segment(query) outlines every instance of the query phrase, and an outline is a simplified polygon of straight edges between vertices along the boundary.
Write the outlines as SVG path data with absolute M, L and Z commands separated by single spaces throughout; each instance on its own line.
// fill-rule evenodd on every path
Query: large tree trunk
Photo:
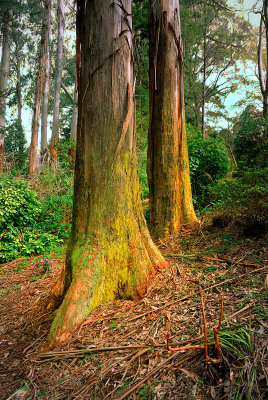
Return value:
M 258 75 L 260 86 L 261 91 L 263 99 L 263 115 L 266 116 L 268 115 L 268 0 L 263 0 L 263 8 L 261 13 L 260 26 L 259 34 L 258 57 Z M 263 58 L 263 41 L 264 35 L 265 33 L 266 43 L 266 74 L 264 72 L 263 61 L 262 56 Z M 266 79 L 265 76 L 266 75 Z
M 32 125 L 32 133 L 30 149 L 29 160 L 29 174 L 31 175 L 35 172 L 37 150 L 38 140 L 39 122 L 41 101 L 44 90 L 47 54 L 48 50 L 48 40 L 50 23 L 51 11 L 51 0 L 44 0 L 44 10 L 42 27 L 40 48 L 39 67 L 37 77 L 35 97 Z
M 183 51 L 180 28 L 179 5 L 178 0 L 151 0 L 149 16 L 150 48 L 150 121 L 148 147 L 148 162 L 147 166 L 150 202 L 150 226 L 152 235 L 156 238 L 177 232 L 183 225 L 191 225 L 198 222 L 193 207 L 190 180 L 184 108 L 183 67 Z
M 48 49 L 47 55 L 45 79 L 45 85 L 44 92 L 42 109 L 41 128 L 41 156 L 44 161 L 46 161 L 48 154 L 47 133 L 47 123 L 49 108 L 50 85 L 51 81 L 50 74 L 51 65 L 50 56 L 49 50 Z
M 78 8 L 78 35 L 81 39 L 81 74 L 78 80 L 79 109 L 72 232 L 67 254 L 66 270 L 64 280 L 66 294 L 53 323 L 50 334 L 50 344 L 67 340 L 73 331 L 78 328 L 92 310 L 101 304 L 120 298 L 134 298 L 144 293 L 150 279 L 154 274 L 156 269 L 165 266 L 165 261 L 151 239 L 143 214 L 138 181 L 134 122 L 135 106 L 134 102 L 131 0 L 124 0 L 113 3 L 103 0 L 79 0 L 77 4 Z
M 11 40 L 12 22 L 12 18 L 13 12 L 9 11 L 6 16 L 5 24 L 4 22 L 2 32 L 3 36 L 2 47 L 2 53 L 0 71 L 0 173 L 2 173 L 4 168 L 4 157 L 5 135 L 5 131 L 6 109 L 6 100 L 8 84 L 8 79 L 10 67 L 10 50 Z
M 57 10 L 58 18 L 58 32 L 57 53 L 55 75 L 55 87 L 54 94 L 53 117 L 52 132 L 51 149 L 51 153 L 54 158 L 55 167 L 57 165 L 57 149 L 55 146 L 59 139 L 59 115 L 60 97 L 60 93 L 62 73 L 63 44 L 64 36 L 64 4 L 63 0 L 58 0 L 58 6 Z

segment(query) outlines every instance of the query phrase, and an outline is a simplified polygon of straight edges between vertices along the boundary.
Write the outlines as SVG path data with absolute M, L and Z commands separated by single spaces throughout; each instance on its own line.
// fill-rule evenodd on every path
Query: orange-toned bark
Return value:
M 78 25 L 81 41 L 81 68 L 78 85 L 78 104 L 79 116 L 78 121 L 74 197 L 73 221 L 71 237 L 67 252 L 66 271 L 63 278 L 65 295 L 52 326 L 50 334 L 50 345 L 63 342 L 71 337 L 73 331 L 79 327 L 95 307 L 118 298 L 135 298 L 143 295 L 151 279 L 157 270 L 165 266 L 166 262 L 152 241 L 144 219 L 140 194 L 137 167 L 134 122 L 135 108 L 132 43 L 131 0 L 126 0 L 113 4 L 104 0 L 80 1 L 78 3 Z
M 150 39 L 150 121 L 148 145 L 148 163 L 147 167 L 149 188 L 150 206 L 150 229 L 153 236 L 157 238 L 176 232 L 184 225 L 193 225 L 198 221 L 193 208 L 190 180 L 184 108 L 183 69 L 183 50 L 180 27 L 179 6 L 178 0 L 165 1 L 151 0 L 150 5 L 149 23 Z

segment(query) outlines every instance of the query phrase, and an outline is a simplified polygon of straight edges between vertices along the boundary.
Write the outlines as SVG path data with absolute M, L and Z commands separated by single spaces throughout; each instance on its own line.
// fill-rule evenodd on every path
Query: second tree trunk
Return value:
M 169 1 L 165 0 L 151 0 L 149 16 L 150 48 L 150 121 L 148 147 L 148 162 L 147 166 L 150 202 L 150 226 L 152 235 L 156 238 L 163 237 L 177 231 L 184 225 L 192 225 L 198 221 L 193 208 L 190 180 L 184 107 L 183 70 L 183 51 L 180 27 L 179 4 L 178 0 Z

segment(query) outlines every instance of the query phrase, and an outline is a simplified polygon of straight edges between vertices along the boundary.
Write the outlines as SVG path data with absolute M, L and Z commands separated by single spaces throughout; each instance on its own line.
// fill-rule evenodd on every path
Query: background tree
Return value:
M 150 48 L 150 121 L 148 147 L 148 176 L 150 207 L 150 229 L 154 237 L 161 237 L 177 231 L 184 225 L 191 225 L 198 222 L 193 208 L 190 179 L 184 108 L 183 65 L 183 50 L 180 26 L 179 1 L 173 1 L 150 1 L 149 16 Z
M 47 130 L 47 125 L 49 110 L 50 84 L 51 86 L 51 62 L 49 49 L 48 48 L 46 64 L 45 78 L 44 91 L 42 109 L 41 131 L 41 158 L 46 159 L 48 155 L 48 151 Z
M 134 122 L 134 89 L 131 5 L 131 0 L 119 0 L 112 3 L 102 0 L 89 1 L 78 0 L 77 35 L 81 49 L 81 68 L 78 82 L 79 100 L 79 112 L 72 234 L 68 250 L 65 278 L 65 296 L 51 328 L 50 339 L 57 342 L 66 340 L 87 316 L 89 312 L 99 305 L 117 298 L 128 298 L 143 294 L 150 278 L 158 267 L 166 263 L 151 239 L 143 215 L 138 182 Z
M 37 76 L 35 97 L 33 114 L 32 125 L 32 132 L 30 149 L 29 160 L 29 174 L 31 175 L 35 170 L 35 166 L 37 150 L 38 140 L 39 121 L 40 113 L 41 101 L 44 90 L 46 69 L 48 52 L 48 39 L 50 22 L 51 14 L 51 0 L 44 0 L 44 6 L 42 27 L 40 47 L 39 66 Z
M 266 117 L 268 114 L 268 72 L 267 74 L 268 68 L 268 0 L 263 0 L 263 6 L 260 17 L 259 43 L 258 48 L 258 76 L 262 95 L 263 99 L 263 115 Z M 263 51 L 264 45 L 263 40 L 265 36 L 266 44 L 266 66 L 264 69 L 263 58 Z
M 4 161 L 5 132 L 6 108 L 6 98 L 7 94 L 8 82 L 10 63 L 10 52 L 11 42 L 12 22 L 13 10 L 7 10 L 5 14 L 5 21 L 2 26 L 2 51 L 0 71 L 0 173 L 3 173 Z
M 63 0 L 58 0 L 57 5 L 58 27 L 57 55 L 56 56 L 55 81 L 54 99 L 53 112 L 52 136 L 51 143 L 51 153 L 55 163 L 57 166 L 57 150 L 55 146 L 59 139 L 59 121 L 60 99 L 60 95 L 62 72 L 63 51 L 64 29 L 64 4 Z
M 226 96 L 230 93 L 235 91 L 241 82 L 245 83 L 245 77 L 238 69 L 237 62 L 245 62 L 251 57 L 249 52 L 250 44 L 256 39 L 250 34 L 250 25 L 243 17 L 239 16 L 227 6 L 227 2 L 223 0 L 215 2 L 208 0 L 201 1 L 181 0 L 182 30 L 183 40 L 185 51 L 185 97 L 187 121 L 192 123 L 196 128 L 201 129 L 204 138 L 206 134 L 206 124 L 209 119 L 221 117 L 228 119 L 224 104 Z M 193 22 L 188 24 L 189 19 Z

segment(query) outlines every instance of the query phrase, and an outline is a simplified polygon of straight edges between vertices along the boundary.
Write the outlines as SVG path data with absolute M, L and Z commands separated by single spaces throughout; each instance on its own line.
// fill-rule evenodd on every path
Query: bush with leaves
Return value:
M 247 220 L 247 222 L 257 222 L 265 225 L 268 218 L 268 177 L 268 168 L 261 169 L 248 169 L 240 170 L 238 173 L 236 173 L 234 178 L 221 181 L 216 183 L 211 190 L 211 202 L 215 207 L 224 209 L 224 213 L 236 213 L 237 216 Z
M 148 198 L 149 194 L 148 184 L 147 179 L 147 157 L 148 137 L 149 115 L 149 94 L 147 90 L 140 86 L 137 86 L 136 91 L 137 102 L 136 119 L 137 141 L 138 168 L 139 180 L 140 180 L 141 194 L 142 199 Z
M 26 140 L 24 130 L 20 120 L 16 118 L 16 120 L 7 126 L 5 133 L 5 155 L 6 159 L 7 169 L 13 173 L 18 173 L 16 172 L 24 173 L 23 168 L 25 167 L 26 157 L 27 159 Z
M 205 207 L 210 201 L 210 192 L 211 188 L 216 181 L 224 177 L 227 173 L 229 169 L 229 161 L 224 143 L 224 141 L 215 134 L 209 140 L 204 140 L 199 133 L 195 131 L 193 127 L 189 124 L 187 127 L 189 160 L 190 168 L 191 186 L 192 184 L 193 199 L 195 207 L 199 209 Z
M 43 218 L 40 222 L 39 229 L 44 232 L 49 232 L 55 235 L 60 239 L 66 241 L 69 237 L 71 229 L 72 212 L 73 196 L 65 194 L 66 195 L 58 196 L 57 195 L 46 198 L 42 203 L 42 212 Z
M 9 177 L 2 176 L 0 180 L 0 263 L 12 260 L 17 258 L 34 254 L 41 254 L 55 249 L 56 245 L 60 244 L 63 240 L 57 236 L 49 232 L 45 232 L 41 229 L 40 220 L 42 220 L 42 206 L 35 193 L 28 188 L 26 183 L 22 181 L 16 181 Z
M 267 152 L 268 148 L 267 143 L 268 120 L 260 116 L 256 111 L 246 108 L 241 115 L 235 128 L 236 134 L 234 145 L 234 151 L 240 168 L 249 167 L 251 168 L 267 166 Z

